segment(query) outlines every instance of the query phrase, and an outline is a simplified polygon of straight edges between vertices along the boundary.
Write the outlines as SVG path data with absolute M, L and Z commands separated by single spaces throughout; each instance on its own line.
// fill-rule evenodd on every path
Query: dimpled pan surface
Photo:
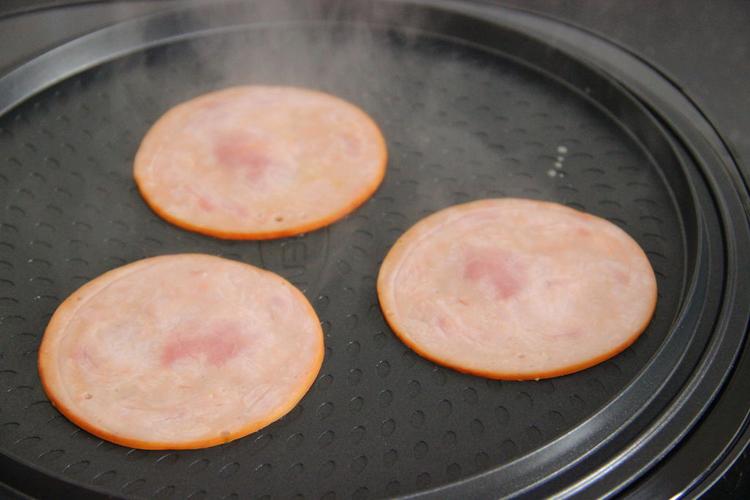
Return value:
M 559 67 L 564 56 L 539 59 L 526 38 L 507 30 L 496 33 L 506 53 L 460 38 L 457 33 L 494 35 L 491 27 L 466 17 L 438 16 L 415 9 L 421 29 L 394 28 L 396 15 L 373 22 L 329 22 L 251 23 L 228 30 L 198 31 L 199 14 L 137 24 L 139 40 L 162 40 L 146 49 L 140 41 L 128 50 L 115 36 L 100 44 L 104 61 L 67 77 L 22 101 L 0 116 L 0 305 L 3 334 L 0 339 L 0 452 L 45 488 L 71 488 L 77 494 L 175 498 L 378 498 L 432 491 L 449 486 L 470 488 L 478 474 L 514 477 L 494 490 L 511 494 L 538 481 L 534 471 L 549 471 L 597 445 L 614 452 L 629 440 L 615 431 L 650 402 L 653 387 L 670 387 L 670 372 L 652 372 L 651 364 L 677 366 L 667 346 L 674 341 L 687 350 L 696 335 L 674 340 L 673 328 L 688 297 L 688 283 L 696 265 L 698 226 L 687 180 L 672 153 L 636 138 L 638 130 L 658 139 L 660 131 L 617 85 L 594 73 L 564 81 Z M 303 291 L 319 315 L 325 335 L 325 359 L 317 381 L 295 409 L 277 423 L 235 442 L 209 449 L 182 451 L 143 451 L 107 443 L 83 431 L 61 416 L 45 397 L 36 370 L 37 348 L 50 315 L 65 297 L 98 274 L 138 259 L 180 252 L 203 252 L 242 261 L 279 273 Z M 645 251 L 657 277 L 659 296 L 653 320 L 638 341 L 614 358 L 579 373 L 543 381 L 504 382 L 458 373 L 419 357 L 391 332 L 378 306 L 375 282 L 381 260 L 399 236 L 420 219 L 447 206 L 477 199 L 509 196 L 553 201 L 603 217 L 627 231 Z M 139 195 L 132 177 L 133 159 L 140 140 L 156 119 L 172 106 L 203 93 L 238 84 L 291 85 L 329 92 L 363 108 L 380 126 L 389 148 L 389 163 L 384 182 L 372 198 L 348 217 L 318 231 L 276 241 L 223 241 L 180 230 L 154 215 Z M 163 41 L 160 29 L 182 38 Z

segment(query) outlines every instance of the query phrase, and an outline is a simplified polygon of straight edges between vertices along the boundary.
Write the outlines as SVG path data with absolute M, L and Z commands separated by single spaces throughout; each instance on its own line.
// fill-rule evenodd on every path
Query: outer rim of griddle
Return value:
M 141 40 L 141 44 L 136 46 L 131 50 L 127 50 L 122 53 L 127 53 L 142 49 L 148 46 L 159 45 L 166 43 L 170 41 L 175 41 L 181 39 L 192 38 L 198 36 L 202 34 L 209 34 L 216 31 L 205 33 L 195 32 L 189 33 L 191 32 L 186 33 L 183 31 L 178 29 L 178 35 L 174 37 L 168 37 L 164 38 L 154 37 L 157 39 L 155 41 L 145 40 Z M 101 62 L 112 59 L 123 54 L 113 54 L 111 53 L 101 61 L 95 61 L 93 64 L 90 58 L 87 58 L 88 63 L 87 67 L 93 66 Z M 600 414 L 605 413 L 606 408 L 599 412 Z M 123 23 L 123 25 L 132 24 L 136 24 L 134 23 Z M 72 70 L 71 73 L 72 74 L 78 71 Z M 91 34 L 90 36 L 84 37 L 82 38 L 91 38 Z M 160 17 L 162 16 L 153 16 L 153 18 Z M 59 48 L 62 49 L 66 47 L 64 46 Z M 93 34 L 95 35 L 101 33 L 101 32 Z M 467 481 L 471 481 L 471 478 L 467 480 Z M 85 68 L 77 68 L 80 69 L 87 69 Z M 179 25 L 179 18 L 177 23 Z M 147 32 L 144 29 L 143 32 Z M 106 31 L 106 29 L 101 31 Z
M 739 282 L 743 255 L 739 249 L 746 248 L 748 237 L 748 216 L 750 212 L 749 179 L 746 164 L 744 170 L 719 132 L 690 96 L 685 94 L 671 75 L 628 49 L 575 26 L 562 43 L 562 47 L 574 46 L 584 39 L 606 55 L 595 62 L 635 92 L 641 100 L 670 125 L 671 129 L 691 151 L 682 151 L 702 159 L 703 163 L 716 165 L 729 183 L 723 185 L 717 201 L 723 216 L 733 220 L 736 240 L 727 253 L 731 268 L 727 275 L 730 302 L 747 304 L 750 294 Z M 713 367 L 735 365 L 732 372 L 727 374 L 723 383 L 712 387 L 702 381 L 705 371 L 694 373 L 691 380 L 697 391 L 712 392 L 713 400 L 711 409 L 686 437 L 682 439 L 672 454 L 655 466 L 652 471 L 625 492 L 634 496 L 651 495 L 704 494 L 734 465 L 738 457 L 750 444 L 750 404 L 737 404 L 736 395 L 745 395 L 750 385 L 750 346 L 746 340 L 734 354 L 717 349 L 715 344 L 709 347 L 707 356 L 714 356 Z M 722 329 L 738 336 L 747 336 L 749 325 L 748 308 L 743 306 L 742 311 L 724 314 Z M 545 25 L 560 24 L 523 12 L 515 12 L 519 22 L 540 34 L 550 35 Z M 706 174 L 715 189 L 720 183 L 713 177 L 718 171 L 709 169 Z M 737 424 L 726 427 L 724 418 Z M 669 477 L 668 486 L 662 481 L 663 477 Z M 728 304 L 725 310 L 732 310 Z
M 459 6 L 454 0 L 414 0 L 419 4 L 439 5 L 513 27 L 538 38 L 549 40 L 550 45 L 585 58 L 590 64 L 614 78 L 639 100 L 672 135 L 670 139 L 677 154 L 698 164 L 705 183 L 712 188 L 711 198 L 722 218 L 720 222 L 728 245 L 725 249 L 727 262 L 726 281 L 721 312 L 716 319 L 716 328 L 698 366 L 676 398 L 676 402 L 641 435 L 649 438 L 631 446 L 625 446 L 624 451 L 563 490 L 544 487 L 545 477 L 540 477 L 539 484 L 526 488 L 523 493 L 601 496 L 622 491 L 630 482 L 635 484 L 624 492 L 649 496 L 656 492 L 662 496 L 678 495 L 692 490 L 705 492 L 735 461 L 737 457 L 750 443 L 750 427 L 743 431 L 750 420 L 750 401 L 739 405 L 734 395 L 745 395 L 743 380 L 750 375 L 750 345 L 743 346 L 750 321 L 750 288 L 741 286 L 743 258 L 750 242 L 748 219 L 750 208 L 748 183 L 725 141 L 710 121 L 668 75 L 636 54 L 591 32 L 518 9 L 498 8 L 486 0 L 475 0 Z M 490 494 L 503 478 L 486 475 L 473 483 L 474 491 Z M 459 492 L 451 486 L 430 491 L 434 497 Z M 708 240 L 705 251 L 710 254 L 715 241 Z M 637 462 L 642 464 L 642 471 L 634 472 Z M 647 474 L 649 467 L 657 469 L 656 473 Z M 622 474 L 633 474 L 623 482 Z M 695 401 L 700 393 L 704 403 Z M 699 430 L 689 435 L 692 426 Z M 642 481 L 634 482 L 640 476 L 646 476 Z M 690 446 L 680 446 L 687 439 Z M 650 461 L 642 456 L 651 453 Z M 732 371 L 735 362 L 739 365 Z
M 596 39 L 600 46 L 590 54 L 570 42 L 565 55 L 585 66 L 603 66 L 607 73 L 622 81 L 669 123 L 675 155 L 682 156 L 684 161 L 695 160 L 712 192 L 703 186 L 703 192 L 693 194 L 720 212 L 723 228 L 710 228 L 698 219 L 699 231 L 723 229 L 729 237 L 727 249 L 713 248 L 714 252 L 725 250 L 729 266 L 722 313 L 705 355 L 689 384 L 684 386 L 679 406 L 673 405 L 657 419 L 655 414 L 638 416 L 654 420 L 653 425 L 639 429 L 640 442 L 627 449 L 634 436 L 620 436 L 619 448 L 626 448 L 619 456 L 610 456 L 606 470 L 598 468 L 573 475 L 574 481 L 560 482 L 569 473 L 612 444 L 603 439 L 589 440 L 594 421 L 609 418 L 617 402 L 634 395 L 632 384 L 598 413 L 564 436 L 529 455 L 480 475 L 428 491 L 426 495 L 441 496 L 458 493 L 478 495 L 501 491 L 512 493 L 562 492 L 573 493 L 583 487 L 615 492 L 642 474 L 678 439 L 706 408 L 730 371 L 718 362 L 735 359 L 744 335 L 744 325 L 747 319 L 747 294 L 738 289 L 736 272 L 738 259 L 750 247 L 745 218 L 737 187 L 733 185 L 726 155 L 716 151 L 715 138 L 706 139 L 707 128 L 696 126 L 683 116 L 686 104 L 678 102 L 679 92 L 668 84 L 658 92 L 648 92 L 652 83 L 664 80 L 651 69 L 607 42 Z M 115 58 L 153 46 L 223 31 L 191 16 L 200 6 L 192 6 L 111 26 L 62 45 L 22 66 L 0 79 L 0 112 L 4 113 L 32 95 L 70 76 Z M 452 18 L 474 14 L 485 18 L 463 17 L 462 22 L 497 31 L 504 29 L 526 44 L 548 46 L 536 39 L 546 27 L 554 27 L 559 39 L 575 38 L 592 39 L 590 35 L 542 18 L 495 6 L 484 6 L 478 3 L 459 4 L 452 1 L 412 1 L 414 8 L 438 6 L 445 10 L 433 11 L 433 15 Z M 551 464 L 526 463 L 538 468 L 536 477 L 526 477 L 525 484 L 509 484 L 508 478 L 519 472 L 532 455 L 542 460 L 565 440 L 577 439 L 584 446 L 594 443 L 595 449 L 577 456 L 576 460 L 554 469 L 556 476 L 544 474 Z M 80 493 L 106 493 L 90 486 L 40 472 L 24 460 L 7 455 L 7 459 L 22 468 L 29 468 L 44 478 L 81 489 Z M 606 67 L 606 61 L 615 56 L 637 67 L 637 71 L 629 72 L 617 67 Z M 709 238 L 695 243 L 709 245 L 695 255 L 704 261 L 711 256 L 711 246 L 722 246 Z M 655 438 L 677 434 L 666 449 Z M 692 281 L 691 293 L 701 292 L 696 285 L 708 276 L 700 276 Z M 703 311 L 697 310 L 694 318 L 682 317 L 683 327 Z M 610 82 L 612 88 L 627 95 L 627 91 Z M 409 27 L 408 19 L 403 24 L 394 23 L 394 27 Z M 680 410 L 687 412 L 680 421 L 676 418 Z M 378 4 L 377 8 L 397 3 L 390 1 Z M 700 400 L 690 398 L 703 389 Z M 642 371 L 654 368 L 654 361 Z

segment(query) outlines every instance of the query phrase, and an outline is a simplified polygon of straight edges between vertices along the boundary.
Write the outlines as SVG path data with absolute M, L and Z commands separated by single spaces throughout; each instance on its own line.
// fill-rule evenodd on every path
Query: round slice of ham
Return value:
M 280 276 L 243 263 L 201 254 L 183 254 L 150 258 L 109 271 L 77 290 L 58 307 L 47 327 L 39 351 L 39 370 L 44 390 L 57 409 L 77 425 L 103 439 L 126 446 L 147 449 L 182 449 L 206 447 L 231 441 L 262 428 L 290 411 L 309 389 L 319 371 L 323 357 L 323 335 L 317 315 L 302 293 Z
M 298 234 L 322 227 L 343 217 L 372 196 L 384 177 L 387 158 L 385 140 L 373 120 L 359 108 L 339 98 L 320 92 L 290 87 L 242 86 L 206 94 L 174 107 L 158 120 L 145 136 L 135 157 L 134 176 L 142 196 L 153 210 L 164 219 L 183 228 L 216 237 L 239 239 L 268 239 Z
M 641 248 L 627 233 L 608 221 L 558 204 L 520 199 L 488 199 L 455 206 L 440 211 L 418 222 L 395 243 L 382 264 L 377 283 L 381 309 L 395 333 L 408 345 L 424 357 L 457 370 L 493 378 L 519 380 L 552 377 L 581 370 L 612 357 L 634 342 L 649 322 L 654 312 L 657 294 L 656 279 L 648 259 Z

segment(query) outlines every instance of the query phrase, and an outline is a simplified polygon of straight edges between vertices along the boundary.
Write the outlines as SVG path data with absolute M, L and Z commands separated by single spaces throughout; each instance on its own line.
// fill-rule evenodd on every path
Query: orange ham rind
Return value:
M 361 109 L 346 101 L 322 92 L 292 87 L 241 86 L 208 93 L 173 107 L 156 122 L 144 137 L 134 160 L 134 177 L 140 193 L 150 208 L 163 219 L 184 229 L 223 239 L 270 239 L 296 235 L 321 228 L 342 218 L 363 204 L 377 189 L 384 177 L 387 163 L 387 146 L 376 123 Z
M 144 449 L 197 449 L 228 443 L 265 427 L 293 409 L 313 384 L 323 362 L 323 335 L 317 315 L 302 293 L 280 276 L 246 264 L 201 254 L 166 255 L 141 260 L 105 273 L 76 290 L 55 311 L 45 331 L 39 351 L 38 366 L 43 389 L 55 407 L 74 424 L 96 436 L 119 445 Z M 266 329 L 247 330 L 249 317 L 273 331 L 273 322 L 284 324 L 272 336 Z M 154 280 L 162 269 L 170 272 L 173 280 Z M 233 292 L 255 298 L 255 303 L 226 295 Z M 197 297 L 199 302 L 179 304 L 182 299 Z M 222 300 L 227 302 L 223 308 L 211 309 Z M 185 320 L 174 314 L 178 310 L 191 319 Z M 211 310 L 219 310 L 216 321 L 211 316 Z M 133 296 L 121 295 L 124 290 L 132 290 Z M 231 310 L 245 311 L 233 318 Z M 220 275 L 222 283 L 211 283 Z M 182 291 L 169 288 L 182 285 Z M 100 406 L 90 406 L 101 399 Z
M 451 207 L 427 216 L 404 233 L 389 251 L 380 269 L 377 285 L 380 306 L 389 325 L 402 341 L 421 356 L 458 371 L 494 379 L 521 380 L 549 378 L 580 371 L 615 356 L 636 341 L 648 325 L 654 313 L 657 297 L 656 278 L 645 253 L 630 236 L 613 224 L 601 218 L 554 203 L 510 198 L 481 200 Z

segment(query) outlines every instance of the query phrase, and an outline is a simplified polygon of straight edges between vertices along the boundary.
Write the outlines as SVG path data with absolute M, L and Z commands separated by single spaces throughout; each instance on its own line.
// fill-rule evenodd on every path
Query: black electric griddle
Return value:
M 639 59 L 593 36 L 539 17 L 478 2 L 429 1 L 319 2 L 186 3 L 170 11 L 110 26 L 36 57 L 0 78 L 0 317 L 0 480 L 24 494 L 41 497 L 276 498 L 378 498 L 412 494 L 436 498 L 486 498 L 509 496 L 640 494 L 663 491 L 651 471 L 672 467 L 686 475 L 682 491 L 702 489 L 742 429 L 750 402 L 740 397 L 705 441 L 701 455 L 680 455 L 680 450 L 722 404 L 722 389 L 739 367 L 750 309 L 750 290 L 742 285 L 743 260 L 750 249 L 746 211 L 748 196 L 740 171 L 713 127 L 678 89 Z M 204 450 L 171 452 L 132 450 L 101 441 L 68 422 L 45 399 L 36 370 L 36 352 L 46 323 L 59 302 L 82 284 L 109 269 L 151 255 L 196 251 L 225 256 L 276 271 L 303 289 L 320 316 L 326 336 L 326 358 L 317 382 L 294 411 L 268 428 L 230 444 Z M 552 200 L 605 217 L 626 230 L 646 251 L 658 277 L 659 300 L 653 321 L 641 338 L 621 355 L 578 374 L 537 382 L 499 382 L 457 373 L 417 357 L 390 332 L 378 308 L 374 284 L 380 262 L 397 237 L 423 216 L 455 203 L 500 195 Z M 145 131 L 167 108 L 196 95 L 225 86 L 256 83 L 294 85 L 324 90 L 360 105 L 380 124 L 391 156 L 385 181 L 373 198 L 351 216 L 322 230 L 294 238 L 265 242 L 222 241 L 179 230 L 156 217 L 140 199 L 131 177 L 132 158 Z

